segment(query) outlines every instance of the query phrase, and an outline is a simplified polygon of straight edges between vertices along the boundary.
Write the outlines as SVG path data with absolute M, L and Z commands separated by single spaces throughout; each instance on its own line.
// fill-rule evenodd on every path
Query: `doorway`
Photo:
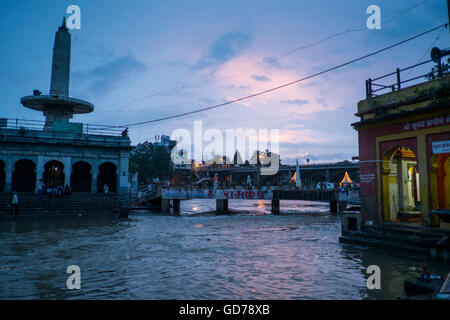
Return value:
M 16 162 L 14 167 L 14 171 L 12 175 L 12 191 L 25 192 L 34 192 L 36 184 L 36 166 L 34 162 L 27 159 L 23 159 Z
M 64 167 L 63 163 L 56 160 L 54 160 L 46 163 L 44 167 L 45 168 L 44 175 L 43 179 L 46 186 L 47 187 L 52 187 L 64 186 L 65 180 Z
M 386 153 L 383 159 L 383 173 L 382 177 L 384 216 L 384 222 L 404 221 L 415 222 L 420 221 L 421 217 L 420 180 L 420 175 L 417 168 L 417 158 L 413 151 L 404 147 L 398 147 Z

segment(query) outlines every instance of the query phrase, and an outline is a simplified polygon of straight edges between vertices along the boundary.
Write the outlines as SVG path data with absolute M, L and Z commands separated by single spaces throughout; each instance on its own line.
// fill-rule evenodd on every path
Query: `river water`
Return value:
M 281 201 L 282 216 L 270 215 L 270 201 L 230 201 L 229 207 L 238 214 L 217 216 L 208 212 L 215 209 L 215 200 L 191 200 L 181 202 L 182 217 L 141 212 L 131 214 L 127 221 L 108 217 L 67 217 L 0 219 L 0 299 L 389 299 L 404 298 L 403 281 L 408 277 L 416 275 L 422 261 L 416 258 L 400 255 L 394 252 L 339 243 L 340 221 L 338 217 L 328 214 L 328 204 L 300 201 Z M 374 264 L 381 267 L 381 290 L 366 289 L 366 267 Z M 81 270 L 81 290 L 68 290 L 66 284 L 68 276 L 66 270 L 69 265 L 78 265 Z M 440 275 L 447 271 L 444 266 L 431 264 L 432 271 Z

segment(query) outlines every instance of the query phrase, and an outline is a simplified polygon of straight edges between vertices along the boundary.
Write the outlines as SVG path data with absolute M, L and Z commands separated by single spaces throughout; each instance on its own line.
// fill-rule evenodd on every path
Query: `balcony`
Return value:
M 448 65 L 433 65 L 430 60 L 411 66 L 402 69 L 398 68 L 393 72 L 373 79 L 369 78 L 366 82 L 366 99 L 358 102 L 358 111 L 355 115 L 361 118 L 361 122 L 351 124 L 355 127 L 379 121 L 413 114 L 416 115 L 420 113 L 449 107 L 450 103 L 449 99 L 450 93 L 450 74 L 448 70 Z M 420 75 L 411 77 L 408 77 L 413 70 Z
M 24 143 L 41 144 L 45 145 L 50 144 L 63 144 L 75 146 L 121 147 L 129 148 L 130 144 L 130 140 L 126 132 L 126 128 L 122 127 L 109 126 L 86 124 L 70 122 L 59 122 L 53 121 L 51 129 L 44 129 L 45 121 L 34 120 L 12 119 L 0 118 L 0 144 L 11 144 L 15 145 Z
M 52 124 L 52 128 L 48 130 L 44 130 L 45 125 L 45 121 L 37 120 L 16 119 L 0 118 L 0 129 L 12 129 L 24 132 L 25 131 L 42 131 L 51 132 L 54 134 L 73 134 L 77 135 L 83 134 L 109 136 L 122 136 L 124 133 L 125 127 L 114 126 L 98 125 L 69 122 L 64 122 L 54 121 Z

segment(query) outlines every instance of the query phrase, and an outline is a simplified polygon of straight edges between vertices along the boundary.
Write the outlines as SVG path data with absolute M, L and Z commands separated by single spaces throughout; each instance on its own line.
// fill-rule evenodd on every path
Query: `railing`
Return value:
M 48 129 L 49 131 L 58 132 L 67 132 L 83 134 L 105 135 L 110 136 L 119 136 L 125 134 L 126 127 L 108 126 L 104 125 L 86 124 L 69 122 L 58 128 L 59 127 L 54 126 Z M 0 118 L 0 129 L 4 128 L 8 129 L 27 130 L 32 130 L 43 131 L 46 125 L 46 122 L 41 120 L 12 119 L 8 118 Z
M 161 188 L 156 184 L 150 184 L 152 185 L 147 185 L 138 189 L 136 194 L 122 201 L 121 206 L 124 207 L 129 207 L 135 205 L 136 205 L 140 202 L 148 199 L 157 197 L 161 192 Z
M 405 71 L 414 69 L 415 68 L 432 62 L 432 60 L 428 60 L 402 69 L 397 68 L 394 72 L 390 73 L 374 79 L 369 78 L 366 82 L 366 98 L 369 99 L 377 95 L 376 93 L 382 91 L 390 90 L 393 92 L 402 88 L 403 84 L 422 79 L 421 83 L 427 81 L 427 76 L 430 76 L 434 78 L 442 76 L 442 71 L 440 63 L 437 67 L 424 74 L 417 76 L 404 80 L 401 79 L 401 73 Z M 391 79 L 389 84 L 385 84 L 375 83 L 375 81 L 387 78 Z M 392 82 L 392 78 L 394 76 L 395 82 Z M 386 79 L 387 83 L 388 79 Z

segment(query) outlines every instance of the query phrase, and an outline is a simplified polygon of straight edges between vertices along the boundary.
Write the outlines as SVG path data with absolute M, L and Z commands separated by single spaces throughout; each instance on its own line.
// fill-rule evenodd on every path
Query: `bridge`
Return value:
M 199 180 L 205 178 L 212 177 L 217 173 L 220 181 L 226 184 L 222 187 L 234 187 L 245 184 L 248 175 L 250 175 L 255 186 L 276 185 L 289 185 L 290 180 L 296 171 L 295 165 L 280 165 L 278 171 L 275 175 L 261 175 L 261 166 L 229 164 L 215 164 L 207 166 L 205 165 L 195 164 L 191 166 L 175 168 L 179 176 L 194 176 Z M 352 180 L 359 182 L 359 163 L 347 161 L 333 163 L 300 165 L 299 168 L 302 185 L 311 186 L 324 181 L 335 183 L 340 182 L 347 171 Z
M 220 214 L 228 213 L 228 200 L 270 200 L 272 204 L 271 211 L 274 214 L 280 214 L 280 200 L 304 200 L 326 202 L 330 202 L 330 211 L 337 212 L 337 206 L 340 202 L 342 207 L 348 203 L 359 204 L 359 190 L 352 190 L 348 192 L 341 192 L 336 189 L 332 190 L 277 190 L 219 189 L 215 190 L 211 189 L 161 188 L 161 212 L 166 213 L 170 212 L 171 207 L 170 202 L 172 202 L 173 214 L 180 214 L 180 204 L 181 200 L 201 199 L 216 199 L 216 212 Z

